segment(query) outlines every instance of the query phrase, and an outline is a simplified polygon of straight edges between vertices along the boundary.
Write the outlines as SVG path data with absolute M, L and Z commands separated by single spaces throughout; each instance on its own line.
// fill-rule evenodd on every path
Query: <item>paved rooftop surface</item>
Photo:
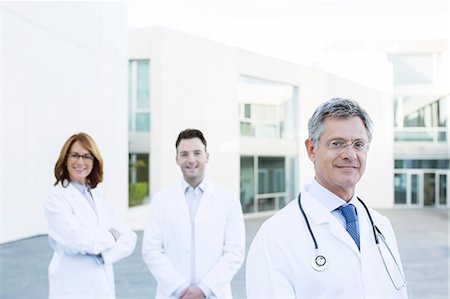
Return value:
M 449 232 L 449 210 L 426 208 L 420 209 L 403 209 L 379 210 L 390 219 L 395 230 L 408 284 L 409 298 L 421 298 L 440 299 L 449 298 L 450 293 L 449 286 L 450 253 Z M 48 244 L 47 236 L 38 236 L 0 245 L 0 299 L 7 299 L 30 298 L 34 299 L 47 298 L 48 294 L 47 268 L 53 251 Z M 147 270 L 140 255 L 142 240 L 142 231 L 138 231 L 138 242 L 135 252 L 129 257 L 115 264 L 116 286 L 117 299 L 124 299 L 153 298 L 155 290 L 155 281 Z M 245 298 L 245 284 L 244 265 L 235 277 L 232 283 L 234 297 L 238 299 Z M 246 219 L 247 241 L 247 249 L 257 230 L 266 218 Z

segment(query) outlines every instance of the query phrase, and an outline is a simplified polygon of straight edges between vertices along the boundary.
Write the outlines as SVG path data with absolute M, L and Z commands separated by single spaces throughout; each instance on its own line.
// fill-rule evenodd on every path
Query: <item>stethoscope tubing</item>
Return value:
M 388 245 L 387 245 L 383 235 L 376 225 L 374 223 L 373 219 L 369 210 L 365 203 L 358 197 L 357 198 L 363 206 L 367 214 L 372 227 L 375 242 L 384 264 L 386 270 L 393 285 L 394 285 L 395 289 L 399 290 L 406 285 L 406 281 L 398 263 Z M 312 230 L 308 219 L 304 210 L 302 206 L 301 199 L 301 193 L 299 193 L 298 198 L 298 202 L 299 208 L 303 216 L 308 229 L 315 248 L 316 256 L 312 262 L 312 267 L 318 271 L 323 271 L 327 265 L 327 261 L 325 257 L 319 253 L 319 247 L 314 234 Z M 394 261 L 396 266 L 398 269 L 403 280 L 403 283 L 399 288 L 395 283 L 393 278 L 384 260 L 383 253 L 382 255 L 378 234 L 380 235 Z
M 375 241 L 376 244 L 379 245 L 379 239 L 376 232 L 378 231 L 379 234 L 382 235 L 381 231 L 376 226 L 374 223 L 373 219 L 369 210 L 365 203 L 358 197 L 357 198 L 361 203 L 366 211 L 367 214 L 372 227 L 372 229 Z M 304 218 L 309 231 L 311 237 L 314 243 L 315 249 L 318 250 L 319 248 L 314 234 L 312 231 L 309 221 L 303 208 L 301 202 L 301 193 L 299 193 L 298 198 L 298 202 L 299 208 Z

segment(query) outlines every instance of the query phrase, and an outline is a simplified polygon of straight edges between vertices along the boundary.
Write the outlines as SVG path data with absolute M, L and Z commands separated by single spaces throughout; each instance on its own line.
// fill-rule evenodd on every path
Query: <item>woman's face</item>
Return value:
M 77 141 L 72 144 L 72 145 L 69 151 L 67 159 L 66 165 L 69 175 L 70 181 L 72 181 L 81 184 L 86 184 L 86 177 L 92 172 L 94 162 L 94 158 L 90 152 L 86 149 Z

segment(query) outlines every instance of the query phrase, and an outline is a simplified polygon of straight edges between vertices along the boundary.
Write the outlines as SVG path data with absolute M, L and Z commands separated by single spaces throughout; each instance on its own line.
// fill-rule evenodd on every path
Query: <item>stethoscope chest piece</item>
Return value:
M 322 271 L 326 269 L 328 264 L 326 258 L 322 255 L 316 255 L 312 260 L 312 267 L 317 271 Z

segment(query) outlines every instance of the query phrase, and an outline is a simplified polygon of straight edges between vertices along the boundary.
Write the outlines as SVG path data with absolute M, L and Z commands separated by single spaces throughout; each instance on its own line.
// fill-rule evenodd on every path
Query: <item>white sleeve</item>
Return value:
M 262 227 L 254 239 L 250 247 L 246 263 L 246 286 L 247 298 L 296 298 L 295 292 L 294 288 L 289 279 L 288 274 L 290 270 L 288 262 L 281 249 L 273 238 Z
M 44 203 L 44 213 L 48 223 L 49 229 L 49 237 L 63 249 L 72 254 L 89 254 L 96 255 L 114 246 L 115 242 L 114 238 L 108 229 L 99 227 L 88 227 L 81 225 L 77 217 L 73 212 L 71 206 L 63 195 L 53 193 L 48 197 Z
M 162 234 L 162 230 L 160 216 L 158 211 L 159 207 L 157 197 L 154 197 L 149 206 L 149 214 L 147 223 L 144 232 L 142 248 L 142 257 L 149 270 L 155 279 L 161 292 L 169 297 L 171 295 L 181 286 L 189 283 L 187 278 L 183 277 L 180 273 L 177 272 L 172 262 L 167 255 L 164 246 Z
M 132 254 L 135 248 L 137 237 L 136 233 L 129 229 L 125 222 L 115 210 L 110 207 L 112 219 L 111 224 L 111 228 L 116 230 L 119 234 L 119 237 L 115 245 L 106 250 L 102 252 L 102 256 L 104 260 L 105 264 L 111 264 L 116 262 Z
M 205 276 L 200 281 L 205 285 L 215 294 L 220 293 L 216 291 L 219 290 L 224 283 L 230 283 L 234 276 L 243 264 L 245 257 L 245 228 L 242 210 L 240 202 L 237 198 L 233 198 L 231 204 L 227 218 L 224 237 L 223 252 L 222 256 L 218 260 L 217 262 Z

